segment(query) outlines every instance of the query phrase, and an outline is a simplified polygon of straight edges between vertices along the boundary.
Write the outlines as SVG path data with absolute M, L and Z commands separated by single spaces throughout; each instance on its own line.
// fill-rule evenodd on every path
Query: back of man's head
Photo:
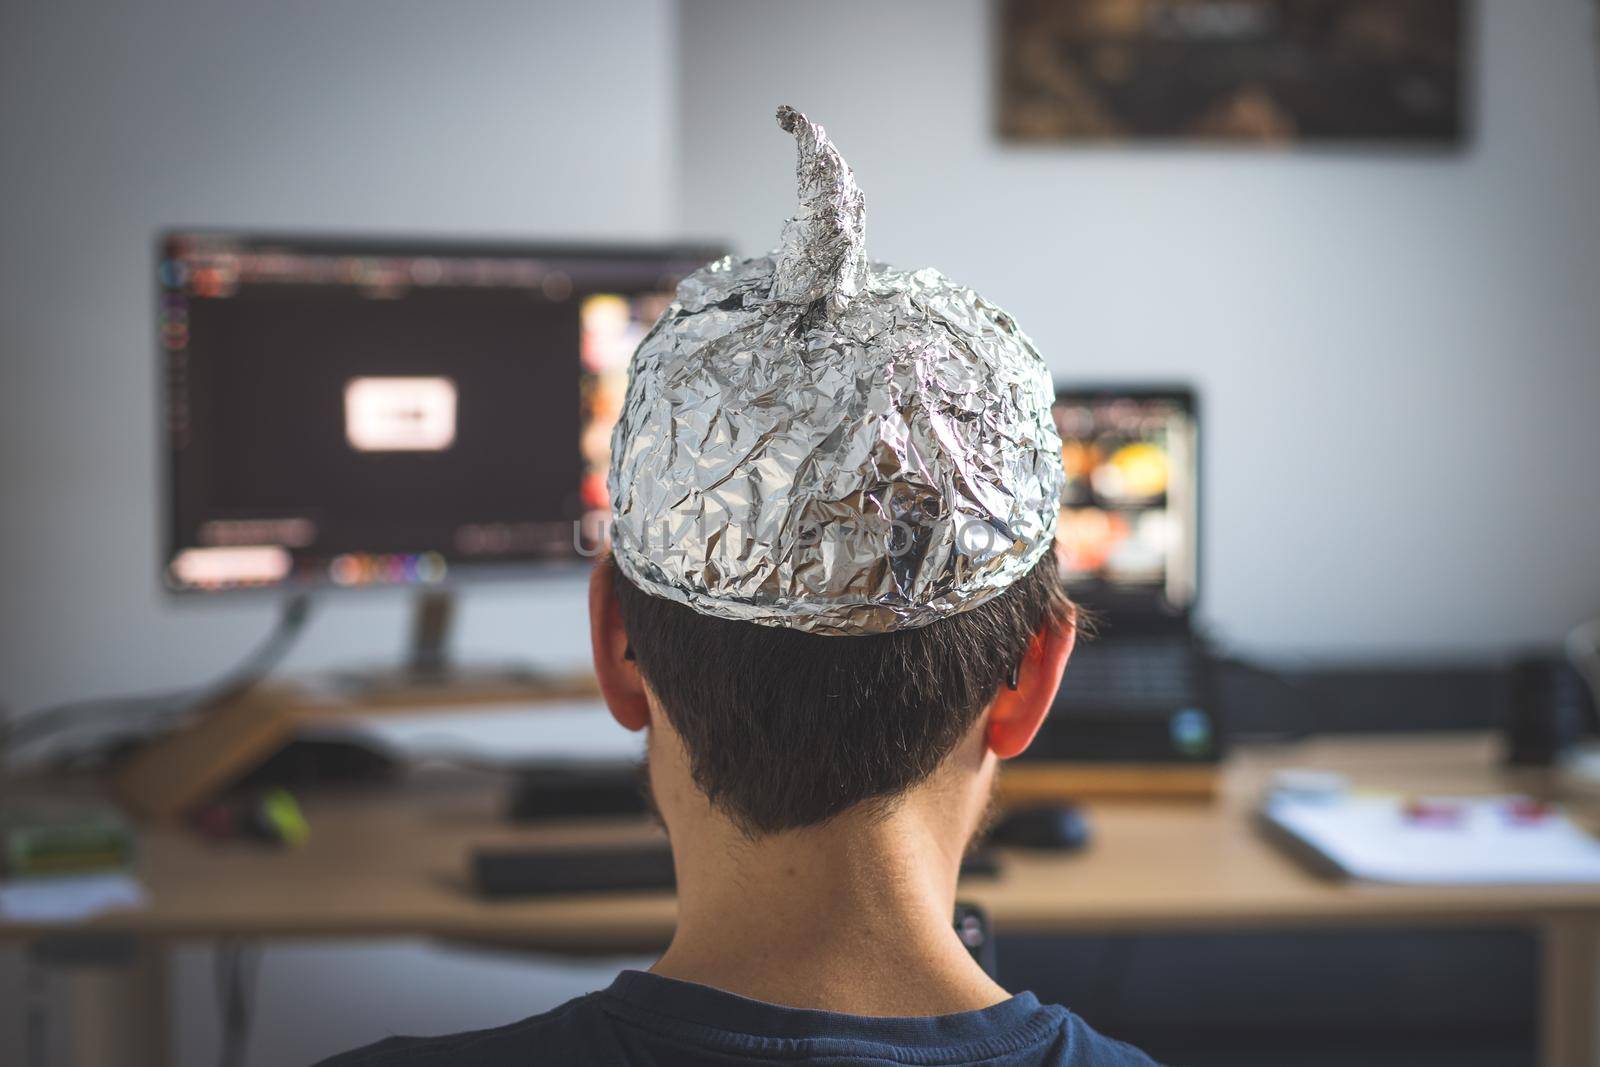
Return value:
M 1073 610 L 1063 591 L 1054 554 L 1046 554 L 1033 569 L 998 596 L 972 609 L 916 628 L 869 636 L 837 637 L 714 617 L 642 591 L 619 572 L 614 576 L 617 601 L 638 668 L 685 747 L 695 784 L 718 809 L 749 835 L 772 833 L 820 824 L 862 804 L 888 810 L 898 797 L 928 779 L 974 726 L 1043 630 L 1071 628 Z

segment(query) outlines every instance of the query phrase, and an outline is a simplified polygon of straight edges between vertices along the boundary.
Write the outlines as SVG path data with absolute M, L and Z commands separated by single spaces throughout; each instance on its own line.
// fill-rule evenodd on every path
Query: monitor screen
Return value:
M 488 564 L 546 564 L 579 559 L 609 508 L 605 488 L 610 432 L 620 410 L 631 351 L 667 304 L 679 279 L 721 253 L 714 248 L 568 248 L 236 236 L 178 232 L 162 238 L 158 262 L 160 343 L 165 362 L 169 489 L 165 576 L 171 589 L 204 590 L 279 584 L 428 584 Z
M 1125 611 L 1142 609 L 1169 615 L 1185 613 L 1193 604 L 1197 584 L 1198 480 L 1196 415 L 1193 394 L 1183 390 L 1061 390 L 1052 411 L 1063 442 L 1063 459 L 1067 476 L 1058 535 L 1058 553 L 1072 594 L 1091 606 Z

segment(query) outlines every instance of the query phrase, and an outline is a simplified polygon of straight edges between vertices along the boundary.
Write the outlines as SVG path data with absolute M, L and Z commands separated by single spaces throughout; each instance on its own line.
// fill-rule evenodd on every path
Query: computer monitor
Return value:
M 1057 546 L 1070 591 L 1080 603 L 1123 620 L 1139 618 L 1186 620 L 1198 595 L 1198 425 L 1195 395 L 1186 388 L 1059 387 L 1052 413 L 1062 439 L 1066 479 Z
M 596 529 L 574 530 L 605 515 L 610 432 L 620 410 L 630 354 L 686 275 L 722 253 L 712 246 L 595 247 L 172 232 L 158 242 L 159 344 L 164 357 L 168 493 L 162 573 L 169 589 L 184 592 L 266 587 L 431 585 L 493 571 L 571 566 L 591 547 Z

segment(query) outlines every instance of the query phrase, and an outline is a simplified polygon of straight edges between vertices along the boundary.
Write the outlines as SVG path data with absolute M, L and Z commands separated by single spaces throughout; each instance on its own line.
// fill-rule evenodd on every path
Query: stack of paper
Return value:
M 1600 883 L 1600 844 L 1558 811 L 1528 817 L 1526 800 L 1508 796 L 1433 798 L 1427 803 L 1450 812 L 1450 818 L 1418 818 L 1408 812 L 1408 804 L 1399 797 L 1354 795 L 1334 798 L 1304 799 L 1280 796 L 1268 798 L 1262 813 L 1269 828 L 1346 876 L 1388 883 L 1428 885 Z

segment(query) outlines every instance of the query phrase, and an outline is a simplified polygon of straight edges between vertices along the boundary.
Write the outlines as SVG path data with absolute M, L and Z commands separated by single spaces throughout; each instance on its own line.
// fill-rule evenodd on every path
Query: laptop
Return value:
M 1040 760 L 1144 766 L 1214 768 L 1225 747 L 1207 657 L 1192 624 L 1200 590 L 1199 410 L 1194 390 L 1183 387 L 1060 387 L 1052 413 L 1062 438 L 1066 476 L 1057 553 L 1073 598 L 1091 618 L 1094 637 L 1079 641 L 1051 715 L 1029 755 Z

